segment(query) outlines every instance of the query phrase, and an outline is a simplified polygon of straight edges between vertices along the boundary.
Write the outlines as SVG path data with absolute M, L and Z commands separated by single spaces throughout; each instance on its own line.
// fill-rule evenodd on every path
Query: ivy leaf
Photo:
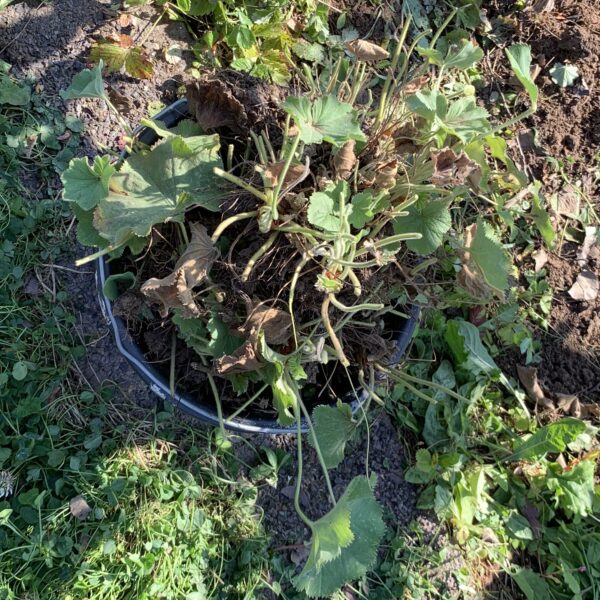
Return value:
M 349 195 L 349 184 L 344 180 L 340 180 L 334 185 L 329 187 L 323 192 L 316 192 L 311 195 L 308 207 L 307 216 L 309 223 L 326 231 L 336 232 L 340 230 L 341 223 L 339 210 L 341 202 L 344 205 Z
M 153 73 L 153 66 L 146 53 L 142 48 L 134 45 L 132 38 L 128 35 L 122 34 L 116 42 L 109 39 L 101 39 L 93 45 L 89 57 L 90 62 L 95 63 L 103 62 L 108 73 L 117 72 L 124 68 L 127 73 L 133 77 L 143 79 L 151 77 Z
M 311 552 L 302 572 L 294 580 L 294 585 L 299 591 L 303 591 L 311 598 L 329 596 L 346 583 L 361 578 L 374 563 L 378 546 L 385 532 L 385 527 L 382 517 L 382 512 L 374 497 L 371 485 L 375 485 L 375 478 L 368 479 L 362 475 L 353 479 L 343 495 L 329 514 L 315 522 L 312 527 Z M 337 548 L 332 546 L 334 539 L 330 531 L 332 523 L 336 523 L 336 535 L 340 541 Z M 346 514 L 350 515 L 349 528 Z M 351 536 L 351 542 L 343 546 Z M 330 557 L 336 553 L 335 559 Z
M 93 165 L 89 165 L 87 158 L 73 159 L 68 167 L 60 177 L 64 186 L 63 195 L 64 201 L 77 203 L 82 210 L 91 210 L 104 198 L 109 194 L 109 180 L 116 170 L 110 163 L 110 156 L 102 157 L 96 156 Z
M 526 440 L 517 445 L 513 452 L 506 460 L 511 461 L 523 460 L 542 457 L 549 452 L 555 452 L 559 453 L 564 451 L 570 443 L 575 442 L 580 435 L 586 431 L 587 427 L 585 423 L 576 418 L 568 417 L 547 425 L 539 429 Z
M 538 98 L 538 89 L 531 76 L 531 50 L 529 46 L 525 44 L 515 44 L 506 49 L 506 53 L 508 58 L 513 72 L 525 89 L 529 96 L 532 104 L 532 108 L 536 109 Z
M 552 81 L 561 87 L 565 87 L 572 86 L 579 76 L 579 72 L 576 66 L 570 64 L 556 63 L 549 71 Z
M 357 424 L 353 417 L 351 408 L 348 404 L 338 401 L 337 406 L 318 406 L 313 410 L 314 432 L 315 436 L 310 435 L 309 440 L 312 446 L 318 445 L 323 456 L 325 464 L 328 469 L 337 467 L 344 457 L 344 451 L 346 444 L 356 430 Z
M 220 146 L 218 135 L 188 138 L 184 140 L 180 137 L 167 139 L 155 145 L 150 152 L 133 154 L 110 180 L 108 195 L 97 203 L 94 214 L 94 225 L 100 234 L 116 248 L 134 236 L 147 237 L 154 225 L 171 220 L 181 220 L 185 211 L 192 206 L 200 206 L 211 211 L 217 211 L 223 196 L 218 178 L 214 174 L 213 169 L 222 165 L 219 155 Z
M 85 69 L 75 76 L 70 86 L 65 90 L 60 92 L 61 97 L 66 100 L 81 98 L 99 98 L 108 100 L 104 87 L 102 76 L 103 61 L 101 59 L 97 66 L 92 69 Z
M 292 116 L 299 130 L 300 140 L 306 144 L 320 144 L 325 141 L 338 146 L 352 139 L 365 142 L 366 138 L 360 128 L 356 112 L 350 104 L 341 102 L 331 95 L 318 98 L 312 102 L 306 97 L 288 97 L 283 104 L 282 108 Z
M 445 200 L 434 200 L 427 196 L 422 196 L 407 209 L 408 215 L 395 218 L 392 223 L 395 234 L 420 233 L 423 238 L 416 240 L 408 240 L 407 245 L 409 249 L 423 256 L 428 255 L 435 251 L 442 243 L 444 236 L 451 226 L 451 216 L 449 210 L 450 202 Z

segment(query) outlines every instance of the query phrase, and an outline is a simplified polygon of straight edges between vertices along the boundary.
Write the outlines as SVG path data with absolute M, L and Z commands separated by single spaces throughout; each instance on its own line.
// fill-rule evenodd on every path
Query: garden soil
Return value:
M 520 41 L 531 45 L 534 65 L 540 67 L 536 82 L 540 89 L 539 110 L 528 122 L 520 126 L 513 149 L 515 160 L 533 176 L 544 183 L 543 193 L 559 207 L 590 205 L 600 215 L 600 41 L 600 13 L 597 0 L 558 0 L 530 3 L 534 8 L 514 13 L 515 1 L 496 0 L 491 3 L 490 16 L 495 34 L 505 41 Z M 546 393 L 576 394 L 583 401 L 600 402 L 600 296 L 591 301 L 575 301 L 568 293 L 582 269 L 577 260 L 578 245 L 566 242 L 563 238 L 566 227 L 576 224 L 562 213 L 550 212 L 558 241 L 546 264 L 549 282 L 554 292 L 554 300 L 549 319 L 549 333 L 537 332 L 542 345 L 542 361 L 539 368 L 540 381 Z M 552 81 L 549 71 L 555 63 L 573 64 L 581 75 L 573 86 L 561 88 Z M 507 71 L 488 70 L 488 91 L 511 88 Z M 600 277 L 600 264 L 597 245 L 585 267 Z M 500 65 L 503 50 L 499 48 L 487 64 Z M 564 176 L 557 172 L 550 159 L 559 159 Z M 516 376 L 516 367 L 501 361 L 511 375 Z M 573 184 L 581 191 L 574 191 Z

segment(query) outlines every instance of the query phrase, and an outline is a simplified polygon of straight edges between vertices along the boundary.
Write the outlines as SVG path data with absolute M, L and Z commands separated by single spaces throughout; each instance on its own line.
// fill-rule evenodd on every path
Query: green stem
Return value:
M 215 244 L 224 231 L 230 226 L 235 223 L 249 218 L 255 217 L 258 215 L 258 211 L 251 211 L 247 212 L 239 213 L 222 221 L 212 234 L 211 239 L 212 243 Z
M 331 324 L 329 316 L 329 308 L 333 294 L 328 294 L 324 300 L 321 307 L 321 316 L 323 323 L 332 343 L 341 364 L 345 367 L 349 366 L 350 362 L 345 355 L 343 348 Z
M 292 329 L 295 347 L 296 349 L 298 346 L 298 340 L 296 324 L 294 316 L 293 305 L 296 286 L 302 270 L 309 261 L 311 256 L 305 251 L 294 272 L 291 282 L 288 303 L 288 308 L 292 323 Z
M 433 50 L 440 36 L 456 15 L 458 11 L 458 8 L 454 8 L 447 17 L 434 35 L 429 45 Z
M 302 444 L 302 436 L 301 417 L 299 403 L 295 401 L 294 406 L 294 411 L 297 427 L 297 478 L 294 496 L 294 506 L 297 513 L 301 520 L 312 530 L 313 523 L 303 511 L 300 506 L 300 495 L 302 483 L 303 467 Z
M 118 244 L 120 245 L 112 246 L 112 245 L 98 251 L 90 255 L 84 257 L 75 261 L 75 265 L 79 267 L 94 261 L 99 258 L 108 254 L 119 248 L 122 244 Z
M 213 170 L 214 174 L 225 179 L 230 182 L 247 191 L 266 203 L 268 200 L 267 196 L 262 192 L 253 186 L 245 182 L 241 179 L 234 175 L 218 167 L 214 167 Z
M 274 191 L 274 202 L 277 203 L 279 199 L 279 195 L 283 186 L 286 176 L 294 157 L 296 151 L 300 142 L 300 136 L 298 133 L 294 138 L 291 146 L 285 161 L 283 168 L 278 177 L 278 181 Z
M 247 282 L 250 275 L 257 261 L 269 250 L 276 240 L 279 234 L 277 231 L 273 232 L 261 246 L 252 256 L 242 274 L 241 279 L 242 282 Z
M 350 306 L 345 305 L 336 298 L 335 295 L 331 294 L 331 304 L 340 310 L 344 312 L 351 313 L 359 312 L 363 310 L 378 311 L 384 308 L 385 304 L 373 303 L 368 303 L 358 304 Z

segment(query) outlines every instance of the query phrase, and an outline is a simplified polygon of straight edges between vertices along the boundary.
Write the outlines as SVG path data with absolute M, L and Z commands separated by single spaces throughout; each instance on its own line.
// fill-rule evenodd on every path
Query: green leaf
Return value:
M 477 220 L 476 232 L 469 248 L 470 256 L 470 261 L 476 265 L 483 276 L 487 284 L 495 290 L 502 292 L 508 288 L 508 276 L 510 268 L 510 261 L 492 227 L 486 222 L 481 219 Z
M 357 229 L 361 229 L 375 217 L 375 215 L 389 207 L 390 202 L 388 192 L 373 193 L 375 192 L 368 190 L 359 193 L 353 196 L 351 206 L 351 210 L 348 219 L 349 223 Z
M 308 207 L 307 216 L 309 223 L 326 231 L 336 232 L 340 230 L 341 223 L 339 210 L 341 205 L 344 205 L 349 195 L 349 186 L 346 181 L 341 180 L 334 185 L 329 187 L 323 192 L 316 192 L 311 195 Z
M 508 572 L 517 584 L 525 596 L 527 600 L 539 600 L 553 597 L 548 584 L 539 574 L 529 569 L 513 565 L 513 569 Z
M 506 49 L 506 53 L 508 58 L 513 72 L 527 92 L 530 98 L 533 108 L 537 107 L 538 95 L 538 89 L 531 76 L 531 50 L 529 46 L 525 44 L 515 44 Z
M 81 98 L 99 98 L 108 100 L 104 87 L 102 76 L 103 61 L 100 61 L 98 65 L 92 69 L 85 69 L 76 75 L 68 88 L 60 93 L 61 97 L 66 100 Z
M 304 60 L 321 64 L 323 63 L 325 56 L 325 52 L 322 45 L 318 43 L 310 43 L 300 37 L 292 46 L 292 50 L 296 56 Z
M 485 108 L 477 106 L 475 98 L 471 97 L 462 97 L 451 104 L 443 120 L 442 127 L 449 133 L 456 136 L 463 142 L 467 142 L 476 135 L 483 134 L 487 132 L 490 128 L 488 120 L 488 113 Z
M 244 340 L 240 337 L 232 334 L 228 326 L 218 317 L 213 315 L 208 321 L 206 326 L 210 335 L 210 340 L 207 348 L 214 358 L 219 358 L 223 356 L 233 354 L 242 344 Z M 182 331 L 182 335 L 185 337 L 186 333 L 190 333 L 189 329 Z M 179 321 L 178 324 L 181 330 L 183 322 Z M 199 331 L 195 330 L 194 333 L 201 334 L 201 330 Z M 188 319 L 181 319 L 188 322 Z M 196 319 L 191 320 L 196 322 Z
M 314 431 L 315 437 L 310 436 L 309 440 L 312 446 L 318 445 L 323 456 L 325 464 L 328 469 L 337 467 L 343 459 L 346 444 L 351 438 L 356 429 L 357 424 L 353 417 L 351 408 L 348 404 L 338 401 L 337 406 L 317 406 L 313 411 Z
M 89 58 L 91 63 L 98 63 L 102 62 L 105 66 L 108 73 L 117 72 L 124 68 L 130 76 L 143 79 L 151 77 L 153 73 L 153 65 L 142 48 L 128 43 L 116 43 L 107 39 L 102 39 L 94 44 L 91 50 Z
M 91 210 L 103 199 L 109 194 L 109 181 L 116 170 L 110 163 L 110 157 L 104 157 L 96 156 L 91 168 L 87 158 L 77 158 L 72 160 L 68 168 L 60 177 L 64 186 L 63 195 L 64 201 L 77 203 L 84 210 Z
M 0 10 L 2 10 L 5 8 L 15 0 L 0 0 Z
M 556 234 L 549 216 L 543 204 L 543 198 L 540 194 L 541 183 L 536 181 L 532 193 L 532 199 L 531 216 L 547 247 L 552 248 L 554 245 Z
M 480 338 L 479 329 L 470 322 L 462 320 L 448 320 L 445 334 L 445 338 L 456 361 L 460 365 L 477 374 L 481 373 L 490 374 L 499 371 L 498 367 L 482 343 Z
M 106 280 L 103 287 L 103 293 L 110 301 L 114 301 L 127 290 L 131 289 L 135 285 L 136 277 L 134 273 L 127 271 L 127 272 L 110 275 Z
M 406 105 L 409 110 L 430 121 L 436 118 L 443 119 L 446 115 L 448 108 L 448 104 L 446 98 L 441 94 L 436 91 L 423 90 L 406 98 Z
M 431 254 L 442 244 L 444 236 L 450 228 L 452 223 L 449 209 L 450 201 L 442 200 L 434 200 L 427 196 L 420 196 L 418 200 L 407 209 L 408 215 L 395 218 L 393 224 L 394 234 L 420 233 L 423 238 L 416 240 L 407 240 L 407 245 L 410 250 L 424 256 Z
M 218 135 L 193 137 L 185 139 L 178 137 L 165 140 L 154 146 L 150 152 L 133 154 L 125 163 L 121 169 L 110 178 L 108 195 L 97 203 L 94 213 L 94 225 L 102 237 L 106 239 L 115 247 L 127 242 L 132 236 L 145 237 L 150 234 L 153 226 L 168 221 L 181 221 L 186 210 L 192 207 L 200 206 L 211 211 L 218 211 L 224 194 L 220 187 L 221 182 L 212 169 L 222 165 L 219 153 L 220 147 Z
M 28 373 L 28 368 L 27 364 L 23 361 L 18 361 L 13 365 L 12 372 L 12 377 L 17 381 L 23 381 Z
M 586 424 L 582 421 L 572 417 L 568 417 L 556 422 L 546 425 L 538 430 L 526 440 L 516 445 L 513 452 L 506 460 L 511 461 L 523 460 L 542 457 L 549 452 L 554 452 L 559 453 L 564 451 L 570 443 L 575 442 L 580 435 L 586 431 Z
M 576 515 L 585 517 L 593 513 L 593 507 L 595 492 L 595 461 L 587 459 L 582 461 L 574 466 L 568 471 L 564 471 L 556 475 L 547 478 L 547 487 L 554 492 L 556 504 L 564 510 L 567 515 Z
M 469 69 L 482 59 L 484 55 L 483 49 L 475 46 L 470 40 L 457 49 L 455 46 L 451 46 L 444 61 L 444 65 L 446 69 L 455 68 L 461 70 Z
M 14 82 L 7 75 L 0 75 L 0 105 L 7 104 L 14 106 L 26 106 L 30 103 L 31 93 L 29 86 L 20 85 Z
M 299 130 L 300 140 L 306 144 L 319 144 L 325 141 L 338 146 L 350 140 L 366 141 L 366 138 L 359 126 L 357 113 L 349 104 L 338 101 L 334 96 L 328 95 L 317 99 L 311 102 L 307 97 L 288 97 L 283 104 L 282 108 L 292 116 Z
M 573 85 L 579 76 L 579 72 L 576 66 L 569 64 L 558 63 L 553 64 L 553 66 L 549 71 L 552 81 L 561 87 L 567 87 Z
M 505 520 L 506 528 L 513 538 L 523 540 L 530 541 L 534 540 L 533 532 L 526 518 L 519 514 L 516 510 L 512 510 L 509 517 Z
M 311 552 L 302 572 L 294 580 L 294 585 L 299 591 L 303 591 L 311 598 L 329 596 L 346 583 L 361 578 L 374 563 L 378 546 L 385 532 L 385 527 L 382 517 L 382 512 L 374 497 L 370 484 L 374 484 L 374 477 L 370 482 L 365 476 L 358 476 L 353 479 L 343 495 L 329 514 L 315 522 L 312 527 Z M 332 522 L 336 523 L 336 534 L 342 542 L 336 547 L 331 543 L 335 541 L 330 532 Z M 346 518 L 346 514 L 350 515 L 349 530 L 353 540 L 348 545 L 343 545 L 349 538 Z M 331 560 L 331 555 L 337 552 L 337 556 Z
M 278 413 L 278 421 L 283 425 L 289 425 L 293 423 L 295 419 L 293 410 L 298 400 L 298 395 L 297 386 L 291 378 L 289 371 L 286 367 L 286 357 L 272 350 L 267 344 L 264 337 L 264 333 L 262 330 L 259 335 L 257 347 L 259 356 L 268 364 L 262 369 L 266 382 L 270 384 L 273 395 L 274 406 Z

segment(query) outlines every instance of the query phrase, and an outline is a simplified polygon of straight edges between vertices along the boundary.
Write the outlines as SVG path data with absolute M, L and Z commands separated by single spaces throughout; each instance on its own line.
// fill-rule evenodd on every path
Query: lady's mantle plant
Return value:
M 152 233 L 171 227 L 178 249 L 170 270 L 139 281 L 134 273 L 135 285 L 162 318 L 176 325 L 180 337 L 196 352 L 221 414 L 225 382 L 249 403 L 269 391 L 281 424 L 298 423 L 298 473 L 295 501 L 296 510 L 312 532 L 310 555 L 294 585 L 312 597 L 328 596 L 345 583 L 363 576 L 373 563 L 385 528 L 381 511 L 374 497 L 375 477 L 356 476 L 340 499 L 335 497 L 327 472 L 342 461 L 346 445 L 365 416 L 355 419 L 347 403 L 317 407 L 310 420 L 303 393 L 318 369 L 335 368 L 347 374 L 353 390 L 364 389 L 370 402 L 381 403 L 386 380 L 401 380 L 410 388 L 415 378 L 388 364 L 395 345 L 386 338 L 386 322 L 402 314 L 405 285 L 435 261 L 434 253 L 445 242 L 455 251 L 460 268 L 456 283 L 480 303 L 505 292 L 509 263 L 490 223 L 481 218 L 459 239 L 447 236 L 453 225 L 451 208 L 488 190 L 497 170 L 485 160 L 488 151 L 510 171 L 512 166 L 484 108 L 478 105 L 468 78 L 483 53 L 469 41 L 441 52 L 434 46 L 418 50 L 424 61 L 413 60 L 417 43 L 406 49 L 407 25 L 393 54 L 359 39 L 334 52 L 318 77 L 305 71 L 301 78 L 306 95 L 286 98 L 278 143 L 266 132 L 253 130 L 245 161 L 232 168 L 233 146 L 222 151 L 223 140 L 188 119 L 169 131 L 160 123 L 144 122 L 158 133 L 160 141 L 148 149 L 131 138 L 128 158 L 96 157 L 92 163 L 76 158 L 63 176 L 64 196 L 78 218 L 78 239 L 98 250 L 82 262 L 106 255 L 117 257 L 130 252 L 143 265 L 146 251 L 159 238 Z M 315 522 L 304 515 L 299 503 L 302 475 L 301 415 L 310 422 L 310 439 L 322 464 L 332 509 Z M 260 266 L 264 278 L 266 257 L 287 253 L 289 259 L 281 269 L 282 292 L 263 298 L 255 285 L 253 297 L 243 291 Z M 538 93 L 530 77 L 530 55 L 528 47 L 516 44 L 506 52 L 514 72 L 529 95 L 531 106 L 520 118 L 534 111 Z M 97 97 L 110 104 L 101 80 L 101 66 L 78 74 L 64 98 Z M 235 258 L 232 241 L 251 236 L 260 241 L 251 257 Z M 296 300 L 300 283 L 310 282 L 314 306 L 308 308 Z M 244 209 L 224 211 L 223 204 L 234 194 L 245 194 Z M 387 73 L 377 103 L 371 90 L 380 72 Z M 217 267 L 226 257 L 236 263 L 226 280 Z M 407 249 L 424 258 L 419 262 L 402 261 Z M 232 289 L 238 289 L 241 302 L 231 302 Z M 367 339 L 368 348 L 352 341 Z

